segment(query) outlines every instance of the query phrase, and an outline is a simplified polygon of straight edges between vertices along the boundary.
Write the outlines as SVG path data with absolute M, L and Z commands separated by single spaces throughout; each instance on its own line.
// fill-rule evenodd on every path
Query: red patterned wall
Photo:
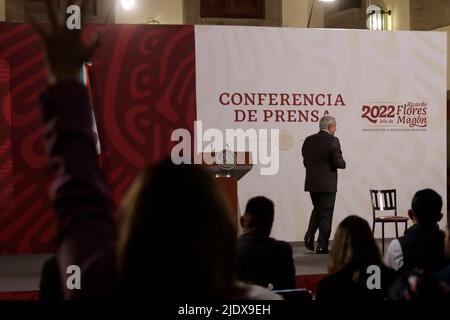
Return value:
M 94 25 L 88 27 L 87 37 L 92 32 L 101 32 L 102 43 L 93 60 L 90 75 L 92 84 L 94 107 L 102 150 L 102 165 L 112 188 L 115 201 L 119 201 L 124 191 L 140 169 L 171 153 L 170 134 L 176 128 L 187 128 L 192 131 L 195 114 L 196 97 L 195 88 L 195 59 L 194 28 L 189 26 L 117 25 Z M 26 23 L 0 23 L 0 254 L 52 252 L 56 226 L 56 220 L 51 210 L 47 195 L 49 179 L 42 139 L 41 122 L 38 106 L 38 98 L 46 84 L 46 74 L 40 42 L 38 37 Z

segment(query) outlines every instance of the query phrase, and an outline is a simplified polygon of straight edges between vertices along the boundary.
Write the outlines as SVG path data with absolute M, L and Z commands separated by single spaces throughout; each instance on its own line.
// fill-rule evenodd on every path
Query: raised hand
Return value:
M 82 30 L 70 30 L 66 27 L 66 23 L 59 23 L 55 8 L 51 4 L 51 0 L 46 0 L 47 12 L 49 19 L 49 27 L 47 28 L 37 23 L 33 17 L 29 16 L 28 19 L 33 26 L 35 30 L 42 37 L 45 47 L 46 55 L 49 71 L 49 80 L 50 84 L 63 81 L 78 81 L 80 76 L 80 71 L 84 63 L 89 61 L 99 44 L 98 37 L 87 45 L 82 44 Z M 72 0 L 67 2 L 67 6 L 74 5 L 79 5 L 83 13 L 88 0 L 76 1 Z

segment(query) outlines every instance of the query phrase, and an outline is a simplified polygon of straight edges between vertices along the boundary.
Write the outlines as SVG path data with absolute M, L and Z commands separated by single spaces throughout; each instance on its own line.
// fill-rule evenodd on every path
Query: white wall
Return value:
M 410 9 L 409 0 L 372 0 L 371 3 L 381 5 L 385 8 L 392 10 L 392 15 L 391 19 L 392 25 L 392 30 L 410 30 Z M 447 90 L 450 90 L 450 50 L 448 50 L 447 75 Z M 448 45 L 450 42 L 450 26 L 446 26 L 444 27 L 438 28 L 432 31 L 438 31 L 447 32 Z
M 305 171 L 301 163 L 300 149 L 305 137 L 318 131 L 317 120 L 296 118 L 279 122 L 273 118 L 265 122 L 263 110 L 298 110 L 293 106 L 280 108 L 274 105 L 223 107 L 218 98 L 222 92 L 284 92 L 307 92 L 342 93 L 347 106 L 335 108 L 302 107 L 303 111 L 316 109 L 319 118 L 327 109 L 338 118 L 338 132 L 348 169 L 340 171 L 334 222 L 334 231 L 341 220 L 351 214 L 359 215 L 373 222 L 368 189 L 398 189 L 398 215 L 405 215 L 415 192 L 430 186 L 446 198 L 446 119 L 445 115 L 446 81 L 442 71 L 446 64 L 445 35 L 428 32 L 388 32 L 353 30 L 333 30 L 277 28 L 222 28 L 215 26 L 196 28 L 197 119 L 203 121 L 203 129 L 216 128 L 220 130 L 260 128 L 280 129 L 281 138 L 293 142 L 283 147 L 279 146 L 279 172 L 273 176 L 262 176 L 257 162 L 252 170 L 239 182 L 239 194 L 241 213 L 248 198 L 263 194 L 275 201 L 277 214 L 273 229 L 273 236 L 288 241 L 302 241 L 309 219 L 312 207 L 309 194 L 303 191 Z M 429 105 L 427 113 L 428 127 L 420 131 L 408 131 L 413 129 L 394 118 L 394 124 L 373 123 L 362 117 L 362 105 L 376 105 L 377 101 L 391 102 L 399 112 L 398 104 L 424 102 Z M 257 110 L 256 122 L 236 122 L 234 110 Z M 388 238 L 395 235 L 393 225 L 386 228 Z M 377 225 L 376 238 L 381 236 L 381 228 Z M 416 48 L 422 52 L 419 56 L 415 53 Z M 430 58 L 435 67 L 429 68 Z M 219 65 L 213 61 L 227 61 Z
M 306 27 L 308 19 L 308 7 L 309 9 L 308 1 L 288 0 L 283 0 L 282 4 L 283 24 L 284 27 Z
M 283 27 L 293 27 L 306 28 L 307 26 L 310 10 L 311 10 L 312 0 L 282 0 Z M 314 7 L 310 25 L 310 28 L 322 28 L 324 25 L 324 7 L 324 3 L 316 1 Z
M 450 90 L 450 52 L 448 48 L 447 51 L 447 90 Z M 438 31 L 447 32 L 447 44 L 449 47 L 450 43 L 450 26 L 446 26 L 434 30 L 434 31 Z
M 136 7 L 128 11 L 123 10 L 120 4 L 120 0 L 118 0 L 116 6 L 116 23 L 121 24 L 139 24 L 146 23 L 149 18 L 156 19 L 162 24 L 183 24 L 183 11 L 182 0 L 136 0 Z
M 410 11 L 409 0 L 386 0 L 386 7 L 392 11 L 392 19 L 391 17 L 392 25 L 392 30 L 410 30 Z

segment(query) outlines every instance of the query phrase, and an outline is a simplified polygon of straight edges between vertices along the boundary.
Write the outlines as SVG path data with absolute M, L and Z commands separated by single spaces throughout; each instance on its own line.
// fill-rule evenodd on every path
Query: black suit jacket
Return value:
M 287 243 L 282 241 L 278 241 L 272 238 L 264 237 L 257 237 L 250 235 L 242 235 L 238 241 L 238 251 L 237 268 L 239 280 L 256 284 L 265 287 L 272 283 L 275 290 L 290 289 L 295 288 L 295 267 L 293 259 L 293 254 L 292 247 Z
M 342 156 L 342 152 L 338 138 L 323 130 L 316 134 L 308 137 L 305 140 L 302 148 L 303 162 L 306 169 L 305 191 L 312 192 L 337 192 L 337 184 L 338 178 L 337 169 L 346 169 L 346 164 Z
M 351 301 L 359 301 L 363 300 L 368 301 L 377 301 L 384 300 L 386 297 L 389 289 L 396 279 L 398 274 L 393 270 L 383 265 L 380 266 L 381 276 L 381 288 L 372 290 L 368 289 L 367 284 L 368 277 L 372 275 L 366 273 L 367 268 L 366 266 L 359 268 L 360 272 L 360 279 L 354 282 L 353 277 L 354 269 L 349 267 L 345 267 L 341 270 L 322 279 L 319 283 L 316 295 L 316 300 L 320 302 Z

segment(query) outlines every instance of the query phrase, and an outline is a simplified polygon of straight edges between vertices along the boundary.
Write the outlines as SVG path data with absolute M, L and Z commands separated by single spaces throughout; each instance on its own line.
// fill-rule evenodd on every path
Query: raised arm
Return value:
M 81 41 L 81 31 L 71 31 L 58 24 L 55 12 L 47 0 L 51 28 L 47 31 L 32 21 L 36 30 L 42 37 L 47 58 L 51 85 L 41 96 L 42 111 L 45 128 L 46 143 L 50 167 L 54 175 L 51 192 L 53 206 L 58 218 L 58 261 L 62 287 L 66 299 L 79 298 L 105 298 L 112 294 L 115 281 L 114 271 L 116 236 L 116 227 L 113 216 L 113 208 L 110 194 L 99 168 L 94 135 L 92 113 L 88 92 L 85 86 L 79 82 L 79 74 L 84 62 L 88 61 L 96 45 L 84 46 Z M 69 290 L 66 285 L 67 267 L 73 265 L 81 267 L 81 290 Z

